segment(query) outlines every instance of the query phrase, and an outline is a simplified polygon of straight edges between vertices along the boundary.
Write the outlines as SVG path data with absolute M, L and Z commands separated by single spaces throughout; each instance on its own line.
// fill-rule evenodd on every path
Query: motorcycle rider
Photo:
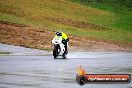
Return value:
M 67 35 L 63 32 L 59 31 L 57 31 L 55 37 L 60 36 L 62 36 L 62 43 L 64 44 L 65 50 L 66 55 L 68 52 L 67 46 L 69 39 Z

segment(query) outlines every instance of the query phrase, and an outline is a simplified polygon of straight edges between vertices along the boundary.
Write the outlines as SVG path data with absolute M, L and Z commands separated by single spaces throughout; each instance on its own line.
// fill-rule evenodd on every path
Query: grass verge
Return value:
M 10 54 L 10 52 L 0 52 L 0 55 L 6 54 Z

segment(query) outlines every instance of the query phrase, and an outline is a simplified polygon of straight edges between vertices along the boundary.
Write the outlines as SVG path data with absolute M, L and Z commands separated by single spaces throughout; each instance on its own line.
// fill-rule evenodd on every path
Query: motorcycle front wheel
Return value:
M 58 53 L 58 47 L 59 49 L 58 45 L 54 45 L 54 48 L 53 53 L 54 59 L 57 59 L 58 55 L 59 51 Z

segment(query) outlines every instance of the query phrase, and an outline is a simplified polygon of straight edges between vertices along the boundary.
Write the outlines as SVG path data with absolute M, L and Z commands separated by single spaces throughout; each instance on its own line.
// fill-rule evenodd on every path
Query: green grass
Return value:
M 91 0 L 91 2 L 88 2 L 88 0 L 83 0 L 83 4 L 82 2 L 82 4 L 81 3 L 82 0 L 66 0 L 69 1 L 89 7 L 92 7 L 104 10 L 105 11 L 109 11 L 113 13 L 114 15 L 112 16 L 115 16 L 110 18 L 114 18 L 111 20 L 116 19 L 110 24 L 106 23 L 109 22 L 104 16 L 104 19 L 108 22 L 104 22 L 104 20 L 102 20 L 102 18 L 99 20 L 92 20 L 93 23 L 102 25 L 113 28 L 125 30 L 132 31 L 131 28 L 132 30 L 132 6 L 130 2 L 129 4 L 130 0 L 125 0 L 121 2 L 121 0 L 100 0 L 103 2 L 98 2 L 97 4 L 97 0 Z
M 0 52 L 0 56 L 2 54 L 10 54 L 10 52 Z
M 43 30 L 47 30 L 51 31 L 60 30 L 60 29 L 67 33 L 71 35 L 80 36 L 84 36 L 91 37 L 104 40 L 110 41 L 114 41 L 123 42 L 132 43 L 132 17 L 131 12 L 127 13 L 120 13 L 114 12 L 110 10 L 103 10 L 99 9 L 99 6 L 95 8 L 92 7 L 94 6 L 84 6 L 74 3 L 72 3 L 66 0 L 18 0 L 0 0 L 0 21 L 6 21 L 21 24 L 28 25 L 34 27 L 39 28 Z M 60 22 L 59 23 L 53 20 L 55 18 L 59 20 L 65 19 L 64 20 L 70 19 L 72 21 L 84 22 L 91 23 L 95 25 L 100 25 L 104 27 L 105 27 L 105 29 L 101 31 L 100 30 L 92 29 L 85 29 L 74 26 L 67 25 Z

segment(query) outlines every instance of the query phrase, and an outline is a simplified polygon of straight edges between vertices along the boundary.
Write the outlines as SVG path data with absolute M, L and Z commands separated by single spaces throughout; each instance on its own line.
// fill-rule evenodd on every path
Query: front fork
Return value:
M 58 44 L 54 44 L 54 47 L 59 47 L 57 49 L 58 53 L 58 55 L 61 51 L 60 45 Z

